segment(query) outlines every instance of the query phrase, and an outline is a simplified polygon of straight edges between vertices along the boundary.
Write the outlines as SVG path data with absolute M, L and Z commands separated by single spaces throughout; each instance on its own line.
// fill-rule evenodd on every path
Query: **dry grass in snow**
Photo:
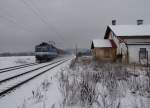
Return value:
M 63 96 L 63 108 L 67 107 L 71 108 L 73 107 L 98 108 L 149 108 L 150 98 L 150 72 L 149 68 L 141 67 L 133 65 L 131 66 L 124 65 L 120 64 L 100 63 L 93 62 L 87 59 L 87 60 L 80 58 L 77 59 L 79 60 L 74 60 L 71 65 L 71 68 L 62 69 L 59 78 L 59 88 Z

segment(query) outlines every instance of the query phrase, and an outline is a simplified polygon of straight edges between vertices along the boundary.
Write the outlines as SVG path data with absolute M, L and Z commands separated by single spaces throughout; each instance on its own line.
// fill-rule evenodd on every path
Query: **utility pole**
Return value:
M 146 51 L 147 57 L 147 68 L 149 66 L 149 62 L 148 51 Z
M 78 56 L 78 48 L 76 43 L 75 48 L 76 60 Z

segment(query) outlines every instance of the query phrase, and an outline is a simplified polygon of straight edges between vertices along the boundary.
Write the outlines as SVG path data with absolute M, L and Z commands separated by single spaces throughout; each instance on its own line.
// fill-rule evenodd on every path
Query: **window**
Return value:
M 36 50 L 36 52 L 47 52 L 47 50 L 48 52 L 47 47 L 38 47 L 34 50 Z
M 142 59 L 146 59 L 146 48 L 140 48 L 140 58 Z

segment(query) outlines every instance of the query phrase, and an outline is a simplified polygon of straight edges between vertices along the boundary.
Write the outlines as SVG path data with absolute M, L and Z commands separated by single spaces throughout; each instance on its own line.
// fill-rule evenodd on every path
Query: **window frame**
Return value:
M 147 55 L 147 49 L 145 48 L 140 48 L 140 52 L 139 50 L 140 55 L 140 59 L 146 59 Z

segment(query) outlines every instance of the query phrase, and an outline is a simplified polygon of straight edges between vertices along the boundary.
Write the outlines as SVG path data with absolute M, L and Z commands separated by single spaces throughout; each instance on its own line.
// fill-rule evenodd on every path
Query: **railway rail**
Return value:
M 9 77 L 5 79 L 0 81 L 0 97 L 4 96 L 5 95 L 15 89 L 24 84 L 37 77 L 56 67 L 60 65 L 69 60 L 70 59 L 61 59 L 63 60 L 59 60 L 45 65 L 29 71 L 23 73 L 10 77 Z
M 36 65 L 39 65 L 39 63 L 29 63 L 30 64 L 17 65 L 19 66 L 14 66 L 3 68 L 0 69 L 0 75 L 2 73 L 9 72 L 10 71 L 19 69 L 28 67 Z M 62 57 L 57 57 L 60 58 Z M 41 64 L 41 63 L 40 62 L 40 64 Z
M 9 73 L 2 75 L 0 73 L 0 77 L 3 77 L 1 78 L 0 79 L 0 84 L 1 84 L 12 79 L 16 78 L 21 76 L 35 71 L 50 65 L 54 63 L 56 63 L 62 60 L 57 60 L 59 61 L 54 61 L 50 63 L 43 65 L 45 66 L 40 66 L 33 69 L 27 70 L 29 71 L 24 71 L 22 72 L 20 71 L 16 73 L 17 72 L 12 72 L 13 75 L 12 75 Z
M 0 69 L 0 73 L 9 72 L 10 71 L 19 69 L 31 66 L 38 65 L 38 63 L 31 63 L 27 64 L 21 65 L 9 67 Z
M 31 64 L 35 64 L 33 63 L 27 63 L 29 64 L 24 64 L 20 65 L 12 66 L 4 68 L 0 68 L 0 71 L 3 70 L 9 69 L 22 66 Z

